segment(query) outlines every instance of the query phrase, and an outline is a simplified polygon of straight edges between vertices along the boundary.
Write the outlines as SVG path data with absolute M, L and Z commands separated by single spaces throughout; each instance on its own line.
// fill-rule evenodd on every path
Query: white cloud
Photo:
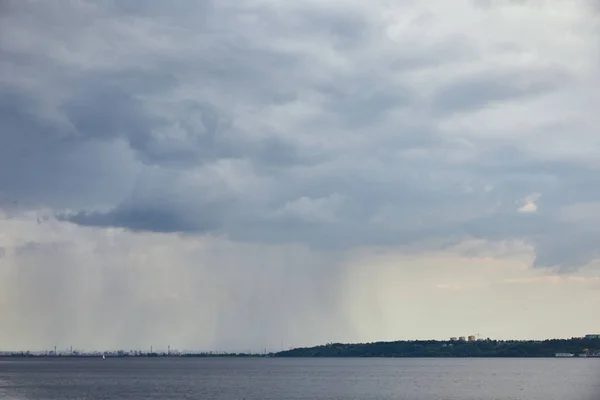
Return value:
M 522 201 L 523 204 L 519 207 L 517 211 L 520 213 L 536 213 L 538 209 L 536 202 L 537 202 L 540 197 L 540 194 L 536 193 L 535 193 L 525 197 Z

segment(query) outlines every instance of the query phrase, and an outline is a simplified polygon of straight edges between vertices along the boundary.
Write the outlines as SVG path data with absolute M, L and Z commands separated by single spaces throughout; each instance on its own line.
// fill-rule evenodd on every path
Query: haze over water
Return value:
M 271 358 L 251 359 L 106 359 L 36 359 L 0 360 L 0 399 L 23 400 L 119 399 L 126 400 L 175 399 L 256 400 L 272 399 L 333 400 L 431 400 L 435 399 L 456 400 L 595 400 L 599 398 L 600 360 L 546 359 L 275 359 Z

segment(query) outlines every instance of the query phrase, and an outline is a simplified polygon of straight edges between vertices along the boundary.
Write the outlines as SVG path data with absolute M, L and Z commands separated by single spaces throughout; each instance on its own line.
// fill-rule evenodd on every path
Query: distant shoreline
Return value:
M 459 340 L 444 341 L 428 340 L 364 343 L 360 344 L 351 344 L 333 343 L 319 346 L 293 349 L 277 353 L 276 357 L 373 357 L 396 358 L 539 358 L 562 357 L 595 358 L 600 356 L 600 338 L 589 339 L 585 338 L 573 338 L 571 339 L 525 340 L 501 341 L 488 339 L 467 341 Z
M 187 352 L 170 351 L 166 352 L 117 351 L 54 351 L 38 352 L 16 351 L 0 351 L 0 358 L 148 358 L 289 358 L 293 357 L 300 358 L 557 358 L 595 358 L 600 357 L 600 338 L 573 338 L 571 339 L 525 340 L 499 341 L 490 339 L 467 341 L 446 341 L 426 340 L 382 342 L 350 344 L 334 343 L 313 347 L 295 348 L 283 351 L 267 353 Z
M 37 354 L 22 352 L 0 352 L 0 359 L 21 358 L 46 358 L 50 359 L 65 358 L 102 358 L 103 356 L 106 358 L 168 358 L 265 358 L 274 357 L 273 353 L 267 355 L 261 354 L 232 353 L 218 354 L 198 354 L 194 353 L 178 354 L 125 354 L 121 355 L 115 354 L 79 354 L 75 355 L 67 354 Z
M 554 355 L 548 356 L 273 356 L 251 355 L 241 355 L 219 356 L 215 355 L 209 356 L 172 356 L 149 357 L 143 356 L 107 356 L 105 360 L 126 359 L 222 359 L 247 359 L 266 358 L 289 359 L 391 359 L 566 359 L 596 359 L 600 360 L 600 356 L 594 355 L 595 356 L 581 357 L 576 356 L 570 357 L 558 357 Z M 102 359 L 98 356 L 42 356 L 0 355 L 0 361 L 5 360 L 23 360 L 28 359 L 32 360 L 37 359 L 55 360 L 80 359 Z

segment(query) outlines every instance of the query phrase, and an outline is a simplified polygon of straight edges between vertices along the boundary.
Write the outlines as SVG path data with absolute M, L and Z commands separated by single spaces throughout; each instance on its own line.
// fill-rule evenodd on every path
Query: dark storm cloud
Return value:
M 59 219 L 65 219 L 81 225 L 96 226 L 124 227 L 135 231 L 178 232 L 184 233 L 189 232 L 196 232 L 209 231 L 219 226 L 216 220 L 208 220 L 211 216 L 211 210 L 206 208 L 206 220 L 202 221 L 194 219 L 178 210 L 168 206 L 145 207 L 137 205 L 133 208 L 128 208 L 124 206 L 120 206 L 106 213 L 92 212 L 79 212 L 73 215 L 65 216 L 59 216 Z
M 173 106 L 177 111 L 175 126 L 173 120 L 153 114 L 150 110 L 144 109 L 142 102 L 123 89 L 111 91 L 99 88 L 75 96 L 64 106 L 66 115 L 77 131 L 88 139 L 105 140 L 124 139 L 145 164 L 169 165 L 173 163 L 185 166 L 204 163 L 217 158 L 225 158 L 235 154 L 234 143 L 227 142 L 226 131 L 230 128 L 227 117 L 210 105 L 191 101 L 185 101 L 178 104 L 164 104 L 168 107 Z M 178 140 L 169 139 L 169 133 L 174 130 Z
M 519 238 L 536 246 L 536 266 L 575 266 L 593 258 L 592 244 L 597 232 L 556 218 L 562 207 L 597 197 L 597 168 L 570 153 L 546 155 L 543 131 L 537 140 L 516 122 L 504 139 L 488 135 L 496 123 L 523 120 L 521 112 L 508 109 L 500 121 L 465 122 L 470 134 L 445 130 L 455 116 L 468 118 L 503 106 L 521 104 L 536 127 L 550 114 L 558 116 L 570 99 L 562 95 L 584 79 L 567 63 L 545 62 L 559 58 L 541 34 L 510 44 L 516 53 L 496 63 L 487 61 L 499 53 L 486 48 L 509 40 L 493 32 L 464 32 L 431 11 L 417 10 L 403 4 L 385 14 L 380 3 L 368 5 L 350 2 L 340 7 L 309 2 L 272 5 L 262 2 L 134 2 L 69 2 L 62 6 L 24 1 L 7 3 L 0 19 L 0 199 L 17 202 L 24 210 L 49 206 L 60 219 L 87 226 L 114 227 L 161 232 L 214 233 L 242 241 L 306 243 L 328 249 L 370 245 L 410 244 L 434 238 L 477 237 L 496 240 Z M 581 136 L 582 151 L 589 136 L 564 125 L 560 132 Z M 538 192 L 543 196 L 519 212 L 525 197 Z M 547 101 L 550 109 L 528 109 L 536 101 Z M 562 243 L 556 235 L 566 231 L 569 237 Z M 577 117 L 587 119 L 585 108 Z
M 2 126 L 0 134 L 0 192 L 6 201 L 17 203 L 27 207 L 49 206 L 54 207 L 80 207 L 86 204 L 96 204 L 118 200 L 124 188 L 130 185 L 129 177 L 131 170 L 130 157 L 117 141 L 95 144 L 81 138 L 71 128 L 36 114 L 37 101 L 29 96 L 16 93 L 12 91 L 4 91 L 4 96 L 0 96 L 0 118 Z M 114 170 L 115 163 L 119 165 L 120 172 Z

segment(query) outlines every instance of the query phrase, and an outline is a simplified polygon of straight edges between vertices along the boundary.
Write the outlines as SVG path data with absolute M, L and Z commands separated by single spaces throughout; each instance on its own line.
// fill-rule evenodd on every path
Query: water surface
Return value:
M 158 399 L 186 399 L 261 400 L 265 399 L 342 400 L 513 400 L 517 399 L 538 400 L 600 400 L 600 359 L 291 359 L 269 358 L 245 359 L 240 358 L 186 359 L 169 358 L 155 359 L 132 358 L 128 359 L 64 359 L 0 359 L 0 399 L 30 400 L 111 399 L 135 400 Z

